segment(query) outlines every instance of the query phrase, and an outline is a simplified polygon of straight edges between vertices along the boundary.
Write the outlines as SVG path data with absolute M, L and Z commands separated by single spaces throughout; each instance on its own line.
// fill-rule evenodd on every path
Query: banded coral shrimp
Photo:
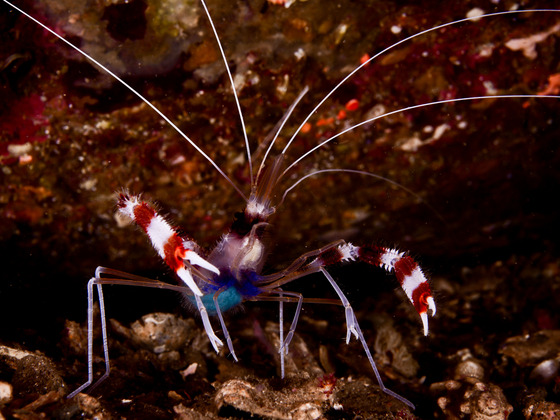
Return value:
M 372 156 L 372 163 L 373 163 L 380 166 L 382 170 L 380 171 L 376 170 L 373 172 L 382 173 L 383 173 L 385 169 L 383 166 L 386 165 L 388 166 L 399 162 L 399 159 L 403 159 L 403 156 L 407 155 L 404 153 L 399 157 L 400 156 L 394 157 L 396 156 L 387 156 L 387 158 L 382 160 L 388 163 L 381 163 L 380 165 L 379 159 L 375 159 L 376 157 L 376 152 L 378 156 L 381 153 L 389 153 L 384 149 L 385 143 L 384 145 L 381 141 L 380 144 L 375 145 L 375 147 L 372 146 L 372 149 L 367 149 L 366 151 L 368 155 L 368 156 Z M 327 203 L 329 199 L 328 196 L 335 196 L 334 191 L 336 191 L 337 185 L 333 184 L 332 179 L 331 180 L 327 179 L 327 181 L 321 181 L 322 185 L 322 189 L 325 193 L 324 192 L 325 195 L 318 198 L 316 195 L 315 199 L 319 199 L 320 201 L 323 197 L 324 198 L 323 203 Z M 355 155 L 356 151 L 351 149 L 353 145 L 357 143 L 358 142 L 352 142 L 348 142 L 340 145 L 339 146 L 336 154 L 331 152 L 327 153 L 326 152 L 319 156 L 319 159 L 323 159 L 323 160 L 328 157 L 333 156 L 337 159 L 340 154 L 340 156 L 344 156 L 342 152 L 343 152 L 344 148 L 350 148 L 350 152 L 354 152 Z M 313 224 L 305 217 L 310 217 L 308 213 L 307 215 L 305 211 L 299 211 L 302 217 L 298 216 L 298 224 L 300 224 L 301 225 L 297 228 L 302 227 L 302 230 L 298 232 L 298 235 L 302 235 L 306 238 L 307 233 L 306 228 L 309 224 L 310 227 Z M 352 188 L 351 192 L 352 191 L 356 191 L 352 194 L 359 196 L 361 191 L 364 196 L 363 192 L 366 191 L 368 196 L 379 196 L 380 193 L 376 193 L 372 191 L 369 191 L 369 188 L 362 189 L 360 190 L 360 186 L 356 185 L 356 183 L 355 178 L 351 178 L 350 177 L 346 178 L 347 182 L 351 182 Z M 175 199 L 176 201 L 178 196 L 184 196 L 185 193 L 178 193 L 175 191 L 174 193 L 170 193 L 169 192 L 170 196 L 174 196 L 173 199 L 169 199 L 169 205 L 165 206 L 171 209 L 176 206 L 175 205 Z M 321 222 L 321 224 L 329 226 L 326 230 L 333 231 L 335 230 L 335 222 L 333 222 L 327 219 L 326 224 L 324 219 L 326 219 L 325 214 L 328 214 L 328 212 L 323 214 Z M 348 163 L 351 163 L 350 155 L 351 157 L 353 153 L 349 153 L 343 160 L 333 164 L 334 167 L 340 166 L 340 167 L 344 166 L 348 166 Z M 392 200 L 388 200 L 393 203 L 392 205 L 397 207 L 398 208 L 393 208 L 391 212 L 393 216 L 394 217 L 398 220 L 403 218 L 402 215 L 399 215 L 399 210 L 398 205 L 399 203 L 395 204 L 395 200 L 394 199 Z M 376 217 L 379 217 L 379 221 L 376 222 L 377 225 L 385 223 L 385 212 L 382 211 L 378 213 L 377 212 Z M 234 116 L 230 116 L 227 123 L 221 122 L 217 123 L 220 124 L 225 124 L 226 127 L 229 127 L 234 125 L 236 120 Z M 300 91 L 303 85 L 303 83 L 298 84 L 300 85 L 296 84 L 293 88 L 293 89 L 291 93 L 292 97 Z M 186 210 L 181 210 L 181 213 L 185 215 L 189 215 L 192 213 L 188 210 L 188 206 L 194 206 L 193 201 L 195 201 L 191 198 L 189 205 L 184 209 Z M 406 150 L 406 147 L 414 146 L 414 142 L 410 141 L 412 142 L 401 144 L 402 148 L 402 151 Z M 131 185 L 135 191 L 138 190 L 149 191 L 150 189 L 151 188 L 136 187 L 135 185 Z M 408 227 L 409 230 L 404 232 L 408 235 L 413 236 L 415 236 L 411 234 L 413 233 L 411 229 L 415 229 L 419 227 L 418 226 L 414 226 L 412 227 Z M 218 199 L 215 198 L 217 197 L 212 197 L 212 201 L 215 203 L 221 203 L 223 199 L 223 198 L 218 197 Z M 298 200 L 302 200 L 302 201 L 301 205 L 305 205 L 305 201 L 306 197 L 301 195 L 298 195 Z M 296 214 L 294 210 L 292 213 L 292 210 L 288 210 L 286 214 L 290 215 L 291 221 L 293 224 L 293 219 L 291 215 Z M 157 197 L 158 199 L 163 201 L 160 194 L 156 193 L 151 194 L 148 192 L 152 197 Z M 188 175 L 192 176 L 192 170 L 191 172 L 187 172 L 187 174 L 184 173 L 185 169 L 186 168 L 182 167 L 184 177 L 188 178 L 188 176 Z M 299 22 L 298 24 L 294 23 L 294 28 L 291 29 L 296 30 L 297 30 L 297 27 L 301 26 L 301 24 L 306 22 Z M 398 64 L 400 58 L 398 57 L 394 57 L 394 55 L 391 59 Z M 384 140 L 390 143 L 391 131 L 389 131 L 387 135 L 388 139 L 389 140 L 385 139 Z M 113 190 L 118 188 L 118 187 L 122 185 L 122 184 L 118 185 L 111 185 L 111 189 Z M 342 104 L 347 103 L 347 101 L 344 101 L 344 98 L 338 100 L 338 102 Z M 338 110 L 336 106 L 333 106 L 332 110 L 336 110 L 337 112 L 333 115 L 338 115 L 338 112 L 340 108 Z M 395 242 L 398 243 L 402 243 L 402 239 L 399 239 L 395 238 Z M 405 174 L 398 172 L 397 180 L 400 176 L 406 176 Z M 80 188 L 87 188 L 88 185 L 91 185 L 86 183 L 83 187 L 80 184 Z M 359 210 L 364 206 L 358 205 L 355 208 Z M 238 207 L 240 207 L 238 202 L 236 204 L 235 202 L 235 207 L 238 211 Z M 305 36 L 305 31 L 303 31 L 303 34 L 299 34 L 298 36 L 303 37 Z M 222 181 L 215 181 L 211 182 L 214 184 L 218 184 Z M 100 225 L 103 225 L 107 223 L 107 222 L 100 221 Z M 228 195 L 228 197 L 232 197 L 232 193 L 224 193 Z M 196 137 L 194 135 L 191 137 L 196 138 L 204 138 L 204 136 Z M 217 155 L 219 153 L 219 149 L 213 152 Z M 383 187 L 384 191 L 388 188 L 385 184 Z M 108 124 L 107 120 L 105 120 L 105 124 L 107 124 L 112 125 L 110 121 Z M 229 173 L 234 168 L 227 168 Z M 207 196 L 204 200 L 206 201 L 210 201 L 210 200 Z M 186 229 L 190 234 L 192 231 L 192 229 Z M 402 183 L 405 185 L 410 185 L 409 183 L 405 182 Z M 200 242 L 204 242 L 197 237 L 196 239 Z M 385 65 L 391 65 L 391 60 L 389 60 L 388 64 Z M 418 92 L 413 95 L 417 96 L 415 95 L 421 96 Z M 396 124 L 398 125 L 401 121 L 397 120 Z M 356 59 L 355 62 L 360 57 L 356 55 Z M 441 169 L 443 167 L 441 166 L 437 167 L 442 170 L 444 172 L 446 172 Z M 99 124 L 100 127 L 103 128 L 103 124 Z M 108 198 L 110 191 L 106 193 Z M 380 236 L 378 233 L 374 236 L 376 237 Z M 428 135 L 427 133 L 426 138 L 430 137 L 429 133 Z M 180 203 L 182 204 L 178 204 L 179 206 L 184 205 L 184 203 Z M 445 77 L 445 75 L 438 75 L 441 77 Z M 363 121 L 363 117 L 356 117 L 359 119 L 361 118 Z M 112 263 L 109 265 L 113 266 L 116 264 Z M 415 188 L 415 192 L 416 191 L 420 190 L 417 188 Z M 368 235 L 363 234 L 362 238 Z M 144 240 L 141 238 L 139 238 L 139 242 L 140 241 Z M 340 27 L 340 31 L 342 31 L 343 27 Z M 232 161 L 234 159 L 228 159 L 228 161 Z M 337 208 L 334 206 L 329 206 L 332 208 Z M 340 33 L 341 37 L 345 34 Z M 100 262 L 98 261 L 93 264 L 97 264 Z M 484 173 L 486 174 L 490 173 L 488 171 Z M 246 176 L 246 174 L 241 174 L 242 176 Z M 184 216 L 188 218 L 193 216 Z M 302 234 L 301 232 L 306 232 L 306 233 L 306 234 Z M 432 238 L 428 238 L 433 241 L 433 236 Z M 367 169 L 367 163 L 363 163 L 365 164 Z M 133 179 L 132 175 L 129 179 Z M 161 183 L 166 181 L 163 181 L 160 179 Z M 343 186 L 344 188 L 348 188 L 347 186 Z M 201 232 L 201 236 L 205 233 Z M 127 264 L 131 264 L 130 260 Z M 331 72 L 336 74 L 336 71 Z M 390 95 L 391 98 L 395 95 Z M 286 101 L 287 103 L 291 102 L 291 100 L 290 101 Z M 168 146 L 167 150 L 171 149 Z M 435 158 L 430 161 L 435 161 Z M 430 236 L 425 234 L 424 237 L 428 236 Z M 464 241 L 468 244 L 469 241 Z M 316 101 L 309 101 L 311 102 L 315 102 L 316 104 Z M 408 138 L 412 140 L 413 137 Z M 173 173 L 173 169 L 172 168 L 171 173 Z M 412 218 L 410 215 L 407 217 Z M 292 75 L 292 72 L 288 74 Z M 265 82 L 261 83 L 265 85 Z M 255 126 L 252 123 L 251 126 Z M 234 155 L 237 157 L 238 155 L 239 154 Z M 483 163 L 487 163 L 484 161 L 483 159 Z M 423 166 L 419 167 L 423 169 Z M 425 171 L 428 168 L 424 168 Z M 398 168 L 394 170 L 398 171 Z M 427 201 L 431 202 L 431 199 Z M 387 212 L 387 215 L 389 215 L 389 212 Z M 228 223 L 226 220 L 224 223 Z M 330 226 L 329 223 L 333 223 Z M 338 227 L 342 228 L 342 225 Z M 124 236 L 122 234 L 118 236 Z M 391 238 L 391 235 L 387 237 Z M 132 247 L 135 249 L 138 247 Z M 114 155 L 112 158 L 115 159 Z M 99 186 L 95 188 L 100 188 Z M 456 154 L 453 156 L 456 157 Z M 109 198 L 106 200 L 109 201 Z M 129 270 L 132 271 L 136 271 L 134 270 Z M 437 77 L 437 73 L 436 71 L 436 75 Z M 147 117 L 148 119 L 151 117 Z M 74 143 L 75 145 L 78 143 Z M 416 157 L 419 155 L 415 155 Z M 459 164 L 461 163 L 463 162 L 459 162 Z M 370 238 L 372 237 L 370 234 Z M 370 240 L 372 239 L 368 239 L 368 241 Z M 407 246 L 403 246 L 403 248 L 405 247 Z M 281 70 L 280 75 L 282 72 Z M 273 119 L 276 120 L 277 118 Z M 229 162 L 228 164 L 225 165 L 229 165 Z M 188 182 L 188 179 L 187 180 L 186 182 Z M 78 243 L 79 241 L 75 242 Z M 247 89 L 250 90 L 250 88 Z M 320 128 L 317 129 L 320 130 Z M 403 166 L 402 163 L 401 166 Z M 102 165 L 99 166 L 102 167 Z M 99 192 L 96 193 L 99 194 Z M 401 199 L 400 196 L 399 199 Z M 106 211 L 109 212 L 109 210 Z M 251 73 L 246 73 L 249 74 Z M 370 108 L 372 107 L 367 107 Z M 393 132 L 395 131 L 394 129 Z M 448 134 L 449 136 L 449 131 Z M 479 165 L 482 166 L 484 165 Z

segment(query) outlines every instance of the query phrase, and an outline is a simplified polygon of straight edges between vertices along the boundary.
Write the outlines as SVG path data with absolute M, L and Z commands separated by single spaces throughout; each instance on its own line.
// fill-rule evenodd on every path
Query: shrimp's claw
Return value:
M 423 332 L 426 337 L 429 331 L 428 324 L 428 314 L 434 316 L 436 312 L 436 306 L 428 281 L 419 265 L 409 256 L 401 256 L 391 262 L 397 278 L 407 296 L 420 316 L 423 324 Z
M 410 256 L 396 249 L 377 246 L 355 246 L 349 243 L 338 246 L 341 260 L 359 260 L 383 268 L 389 272 L 394 272 L 397 279 L 403 290 L 419 315 L 422 321 L 424 335 L 427 336 L 429 331 L 428 324 L 428 315 L 434 316 L 436 313 L 436 306 L 428 280 L 417 262 Z

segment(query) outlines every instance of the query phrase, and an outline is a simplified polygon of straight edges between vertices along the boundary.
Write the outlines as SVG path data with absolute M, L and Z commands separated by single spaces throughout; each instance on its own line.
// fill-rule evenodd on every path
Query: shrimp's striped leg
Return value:
M 428 335 L 429 330 L 428 321 L 428 315 L 434 316 L 436 312 L 436 305 L 427 279 L 420 267 L 413 258 L 395 249 L 377 246 L 356 246 L 343 240 L 339 240 L 319 249 L 306 253 L 293 262 L 287 269 L 262 278 L 263 288 L 269 290 L 313 273 L 321 271 L 326 267 L 338 263 L 348 261 L 360 261 L 383 268 L 389 272 L 394 272 L 405 293 L 422 320 L 424 335 Z M 349 308 L 347 308 L 347 342 L 352 334 L 357 336 L 353 321 L 354 317 Z
M 381 390 L 414 409 L 414 405 L 410 401 L 389 389 L 384 384 L 364 337 L 351 304 L 326 268 L 331 265 L 346 261 L 360 261 L 384 268 L 388 271 L 394 271 L 403 289 L 422 319 L 425 335 L 428 335 L 428 309 L 434 316 L 436 309 L 435 304 L 426 278 L 416 262 L 410 257 L 394 249 L 381 247 L 369 246 L 358 247 L 341 240 L 330 244 L 320 249 L 306 253 L 293 262 L 288 268 L 282 271 L 268 276 L 264 276 L 261 280 L 264 284 L 260 286 L 263 290 L 277 291 L 280 286 L 313 273 L 321 272 L 333 287 L 345 310 L 347 329 L 346 341 L 348 344 L 353 334 L 362 345 L 375 375 Z M 287 348 L 292 336 L 288 336 L 281 345 L 280 352 Z M 302 307 L 298 306 L 297 315 Z M 280 291 L 281 295 L 288 292 Z
M 148 235 L 154 248 L 165 262 L 190 289 L 196 296 L 202 296 L 203 294 L 193 278 L 189 266 L 194 265 L 212 272 L 219 275 L 219 269 L 200 256 L 196 251 L 199 247 L 194 241 L 181 237 L 162 216 L 158 214 L 154 208 L 146 202 L 142 201 L 140 197 L 121 193 L 117 203 L 120 213 L 130 218 Z
M 223 343 L 216 335 L 212 328 L 207 311 L 201 299 L 202 292 L 194 280 L 191 271 L 195 265 L 212 273 L 219 274 L 219 269 L 207 261 L 198 254 L 199 246 L 191 239 L 180 236 L 162 216 L 158 214 L 152 206 L 137 196 L 120 193 L 117 204 L 120 212 L 133 220 L 149 237 L 153 246 L 160 256 L 194 294 L 197 307 L 202 319 L 205 330 L 210 341 L 216 352 L 218 352 Z M 197 278 L 204 281 L 201 273 L 197 270 Z
M 400 285 L 422 320 L 424 335 L 428 335 L 429 330 L 428 323 L 428 315 L 434 316 L 436 312 L 436 305 L 428 281 L 421 268 L 413 258 L 395 249 L 377 246 L 355 246 L 349 243 L 343 243 L 326 251 L 318 256 L 311 264 L 323 267 L 342 261 L 353 261 L 358 260 L 384 269 L 389 272 L 394 272 Z

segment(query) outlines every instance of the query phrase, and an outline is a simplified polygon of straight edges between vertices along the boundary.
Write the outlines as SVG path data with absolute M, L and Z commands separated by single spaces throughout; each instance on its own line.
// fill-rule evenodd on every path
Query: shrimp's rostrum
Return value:
M 396 149 L 400 154 L 390 162 L 405 167 L 414 165 L 415 153 L 437 144 L 447 131 L 470 129 L 460 110 L 452 121 L 444 120 L 408 137 L 398 138 L 399 126 L 409 124 L 414 112 L 422 112 L 435 106 L 460 108 L 463 103 L 521 99 L 528 105 L 539 96 L 534 92 L 508 93 L 490 71 L 470 86 L 470 93 L 462 90 L 464 86 L 449 86 L 446 80 L 461 60 L 473 65 L 486 59 L 497 47 L 489 42 L 475 54 L 458 48 L 445 69 L 419 74 L 411 67 L 411 90 L 421 103 L 405 103 L 397 93 L 391 105 L 365 95 L 368 83 L 381 66 L 398 66 L 405 56 L 431 57 L 419 35 L 394 39 L 379 59 L 373 50 L 352 58 L 359 65 L 331 71 L 340 74 L 341 82 L 315 103 L 306 103 L 308 91 L 315 88 L 295 79 L 294 74 L 276 74 L 268 80 L 250 70 L 258 59 L 258 53 L 248 53 L 241 61 L 235 50 L 235 74 L 230 73 L 226 56 L 235 47 L 223 48 L 204 1 L 201 5 L 212 25 L 207 34 L 214 32 L 218 47 L 204 47 L 211 53 L 221 56 L 234 96 L 231 106 L 240 112 L 234 119 L 213 126 L 209 120 L 195 130 L 210 130 L 205 140 L 184 133 L 192 117 L 183 109 L 179 118 L 160 111 L 136 89 L 130 88 L 142 105 L 174 128 L 187 146 L 197 152 L 194 158 L 167 145 L 156 152 L 175 171 L 181 168 L 183 188 L 198 188 L 201 195 L 213 191 L 215 185 L 194 186 L 193 178 L 202 177 L 201 161 L 222 179 L 213 181 L 227 185 L 228 193 L 221 198 L 240 197 L 244 206 L 211 250 L 204 247 L 197 231 L 190 231 L 185 235 L 146 198 L 135 191 L 137 184 L 133 179 L 113 188 L 123 188 L 117 198 L 118 214 L 134 222 L 146 235 L 157 253 L 177 278 L 179 285 L 145 278 L 99 266 L 88 285 L 88 381 L 71 393 L 71 398 L 106 379 L 110 372 L 103 285 L 133 285 L 179 291 L 196 309 L 212 346 L 218 352 L 225 346 L 234 360 L 238 359 L 223 313 L 247 301 L 277 301 L 280 306 L 280 343 L 281 375 L 284 376 L 284 359 L 288 353 L 305 302 L 339 305 L 346 321 L 346 344 L 354 337 L 362 347 L 382 391 L 413 408 L 413 403 L 384 386 L 351 303 L 330 272 L 339 263 L 365 263 L 392 273 L 420 319 L 422 335 L 429 335 L 429 317 L 436 315 L 436 303 L 427 277 L 416 259 L 401 249 L 371 244 L 371 238 L 362 236 L 354 243 L 342 238 L 341 229 L 332 228 L 313 243 L 317 245 L 283 266 L 278 265 L 279 255 L 275 255 L 275 270 L 267 267 L 273 238 L 280 237 L 283 232 L 275 227 L 282 209 L 297 195 L 305 204 L 318 184 L 327 198 L 324 208 L 309 212 L 297 220 L 291 217 L 294 232 L 301 220 L 334 218 L 341 210 L 332 206 L 338 200 L 336 175 L 353 184 L 380 180 L 386 183 L 386 201 L 399 211 L 399 193 L 424 203 L 423 208 L 431 208 L 427 200 L 407 187 L 418 185 L 404 178 L 390 179 L 391 170 L 373 173 L 376 164 L 385 165 L 387 149 Z M 282 60 L 289 50 L 293 66 L 302 66 L 306 56 L 316 72 L 322 64 L 322 71 L 344 59 L 340 45 L 348 30 L 343 21 L 335 26 L 331 21 L 316 31 L 329 39 L 340 56 L 325 58 L 306 43 L 309 22 L 293 18 L 282 36 L 294 44 L 278 50 Z M 251 105 L 243 101 L 243 90 L 257 89 L 260 85 L 272 85 L 277 97 L 270 104 L 285 113 L 269 137 L 258 142 L 250 138 L 245 119 L 254 124 L 259 115 L 241 113 Z M 153 71 L 168 71 L 179 54 L 175 51 L 167 52 L 157 69 L 137 69 L 121 56 L 118 60 L 107 49 L 98 65 L 128 88 L 121 75 L 137 71 L 136 76 Z M 103 377 L 94 382 L 93 362 L 94 288 L 99 298 L 105 365 Z M 337 299 L 308 297 L 289 289 L 291 283 L 306 277 L 322 282 L 335 292 Z M 242 135 L 237 152 L 224 151 L 227 163 L 219 161 L 221 149 L 206 153 L 208 141 L 223 142 L 230 150 L 235 123 L 242 127 Z M 359 204 L 347 213 L 349 219 L 371 221 L 374 205 L 363 206 L 374 197 L 357 196 Z M 190 71 L 206 58 L 185 46 L 193 40 L 184 36 L 181 41 L 192 57 L 183 67 Z M 296 303 L 293 318 L 285 335 L 283 329 L 283 307 L 284 303 Z M 396 37 L 408 23 L 404 13 L 400 22 L 392 26 L 390 37 Z M 181 212 L 199 197 L 182 192 Z M 249 45 L 266 55 L 270 47 L 253 40 Z M 204 67 L 206 77 L 220 78 L 213 65 Z M 559 31 L 552 23 L 542 34 L 543 40 Z M 382 118 L 389 121 L 373 138 L 371 133 Z M 182 103 L 196 104 L 196 98 L 205 94 L 198 90 Z M 299 108 L 307 108 L 303 117 L 292 123 L 291 113 L 300 114 Z M 539 91 L 553 98 L 554 88 L 543 85 Z M 452 32 L 460 22 L 456 21 L 440 30 Z M 400 92 L 404 80 L 394 81 L 395 92 Z M 214 203 L 206 218 L 219 213 Z M 180 31 L 186 31 L 197 24 L 196 18 Z M 441 168 L 448 164 L 443 159 L 432 164 Z M 346 227 L 345 232 L 356 233 L 356 226 Z M 423 34 L 428 37 L 441 32 L 434 30 Z M 420 183 L 427 166 L 417 175 Z M 357 111 L 357 121 L 347 117 Z M 345 194 L 354 197 L 354 190 L 347 189 Z M 326 105 L 334 97 L 338 105 Z M 158 199 L 157 192 L 151 190 L 151 198 Z M 374 223 L 384 225 L 384 216 Z M 103 129 L 100 122 L 91 130 Z M 322 220 L 315 225 L 332 225 Z M 482 19 L 504 18 L 488 15 Z M 309 194 L 301 193 L 309 184 Z M 196 220 L 207 220 L 199 213 Z M 86 58 L 97 59 L 94 52 Z M 100 86 L 107 81 L 95 80 Z M 465 20 L 464 25 L 477 25 Z M 141 171 L 150 171 L 148 164 Z

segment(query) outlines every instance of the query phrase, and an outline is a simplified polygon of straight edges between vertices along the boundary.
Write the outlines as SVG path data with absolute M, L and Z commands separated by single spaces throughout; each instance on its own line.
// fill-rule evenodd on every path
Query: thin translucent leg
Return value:
M 389 389 L 384 385 L 378 370 L 372 356 L 356 318 L 354 316 L 354 321 L 355 325 L 360 341 L 374 372 L 379 385 L 383 392 L 393 397 L 407 405 L 414 410 L 415 408 L 414 404 L 407 399 Z
M 102 285 L 97 284 L 97 289 L 99 302 L 101 323 L 102 341 L 103 350 L 105 362 L 105 372 L 90 389 L 91 392 L 95 387 L 109 376 L 110 368 L 108 345 L 106 318 L 105 306 L 103 294 L 102 289 Z M 92 364 L 94 361 L 87 361 Z
M 293 338 L 302 307 L 304 301 L 308 303 L 336 305 L 340 305 L 339 300 L 329 299 L 323 299 L 305 298 L 299 293 L 283 291 L 281 288 L 276 288 L 260 295 L 259 295 L 247 300 L 260 301 L 279 301 L 279 331 L 280 349 L 279 347 L 281 370 L 281 377 L 284 378 L 285 374 L 285 357 L 288 353 L 288 347 Z M 284 339 L 284 306 L 282 305 L 286 302 L 293 302 L 298 304 L 286 339 Z
M 207 311 L 199 295 L 194 295 L 197 306 L 202 319 L 204 328 L 207 335 L 215 351 L 219 354 L 219 348 L 223 346 L 223 342 L 216 336 L 212 328 Z
M 176 291 L 182 293 L 190 293 L 189 287 L 168 284 L 163 282 L 134 275 L 103 267 L 98 267 L 95 273 L 95 277 L 90 279 L 87 286 L 87 291 L 88 307 L 87 311 L 88 339 L 87 352 L 88 378 L 86 382 L 68 395 L 68 398 L 72 398 L 89 387 L 89 392 L 97 386 L 109 376 L 110 368 L 105 307 L 102 286 L 106 284 L 156 288 Z M 93 286 L 97 286 L 98 297 L 99 301 L 102 335 L 102 342 L 105 361 L 105 373 L 93 384 L 93 337 L 94 293 Z M 223 344 L 215 334 L 210 324 L 207 312 L 202 302 L 199 297 L 195 295 L 198 309 L 201 315 L 206 332 L 215 350 L 218 351 Z M 110 276 L 117 276 L 122 278 L 102 278 L 101 275 Z
M 356 327 L 355 316 L 352 308 L 349 302 L 345 296 L 342 291 L 332 277 L 326 270 L 325 268 L 320 268 L 320 270 L 325 276 L 329 281 L 332 286 L 339 297 L 345 309 L 346 322 L 347 326 L 346 344 L 349 344 L 352 333 L 358 340 L 359 336 Z
M 391 390 L 385 387 L 364 337 L 354 313 L 347 299 L 330 274 L 322 267 L 320 270 L 328 280 L 341 300 L 345 308 L 347 327 L 347 342 L 348 344 L 351 333 L 355 335 L 362 345 L 378 382 L 379 386 L 383 392 L 393 397 L 407 405 L 414 410 L 415 406 L 410 401 Z
M 283 315 L 283 305 L 284 301 L 280 299 L 279 304 L 279 338 L 281 346 L 279 350 L 280 356 L 281 376 L 282 380 L 285 376 L 285 357 L 286 353 L 284 349 L 282 344 L 284 340 Z M 279 297 L 281 298 L 284 296 L 280 290 Z
M 280 353 L 283 349 L 287 355 L 288 351 L 288 347 L 292 340 L 294 335 L 298 320 L 299 320 L 299 316 L 301 312 L 303 301 L 303 296 L 298 293 L 282 291 L 280 295 L 281 297 L 284 295 L 292 296 L 297 298 L 297 305 L 295 313 L 289 330 L 285 340 L 281 340 Z
M 278 293 L 279 297 L 279 334 L 280 346 L 279 350 L 281 366 L 281 378 L 285 378 L 285 357 L 288 353 L 288 346 L 293 338 L 303 303 L 303 297 L 301 294 L 292 292 L 285 292 L 280 289 Z M 297 298 L 297 307 L 286 339 L 284 339 L 284 327 L 283 323 L 284 313 L 284 295 L 286 295 Z
M 99 277 L 100 273 L 100 267 L 98 267 L 94 278 L 90 279 L 87 286 L 88 300 L 88 310 L 87 314 L 88 322 L 88 338 L 87 353 L 88 375 L 88 380 L 78 388 L 69 394 L 67 398 L 72 398 L 80 392 L 91 385 L 93 381 L 93 305 L 94 301 L 93 294 L 93 285 L 96 284 L 98 294 L 102 332 L 102 341 L 105 363 L 105 373 L 90 387 L 89 391 L 91 391 L 109 376 L 110 368 L 110 362 L 108 348 L 108 343 L 106 323 L 106 317 L 102 285 L 96 283 L 96 281 Z
M 339 300 L 329 299 L 323 299 L 305 298 L 299 293 L 283 291 L 279 287 L 271 290 L 267 290 L 266 294 L 262 294 L 252 298 L 249 300 L 258 301 L 279 301 L 280 303 L 289 302 L 296 302 L 297 304 L 296 310 L 286 339 L 281 339 L 281 343 L 280 349 L 284 349 L 288 354 L 288 347 L 293 338 L 302 307 L 304 301 L 308 303 L 335 304 L 340 304 Z M 281 304 L 280 308 L 282 312 L 281 316 L 283 320 L 283 307 Z
M 214 304 L 222 329 L 228 348 L 232 356 L 237 363 L 238 359 L 235 353 L 230 335 L 228 331 L 219 306 L 218 301 L 219 292 L 215 293 L 213 298 Z
M 67 398 L 72 398 L 79 393 L 85 389 L 90 386 L 93 381 L 93 285 L 96 278 L 91 278 L 87 284 L 88 306 L 87 313 L 88 335 L 87 353 L 88 375 L 88 380 L 83 384 L 75 390 L 68 395 Z M 108 359 L 106 362 L 106 366 L 108 366 Z M 98 291 L 100 290 L 98 287 Z

